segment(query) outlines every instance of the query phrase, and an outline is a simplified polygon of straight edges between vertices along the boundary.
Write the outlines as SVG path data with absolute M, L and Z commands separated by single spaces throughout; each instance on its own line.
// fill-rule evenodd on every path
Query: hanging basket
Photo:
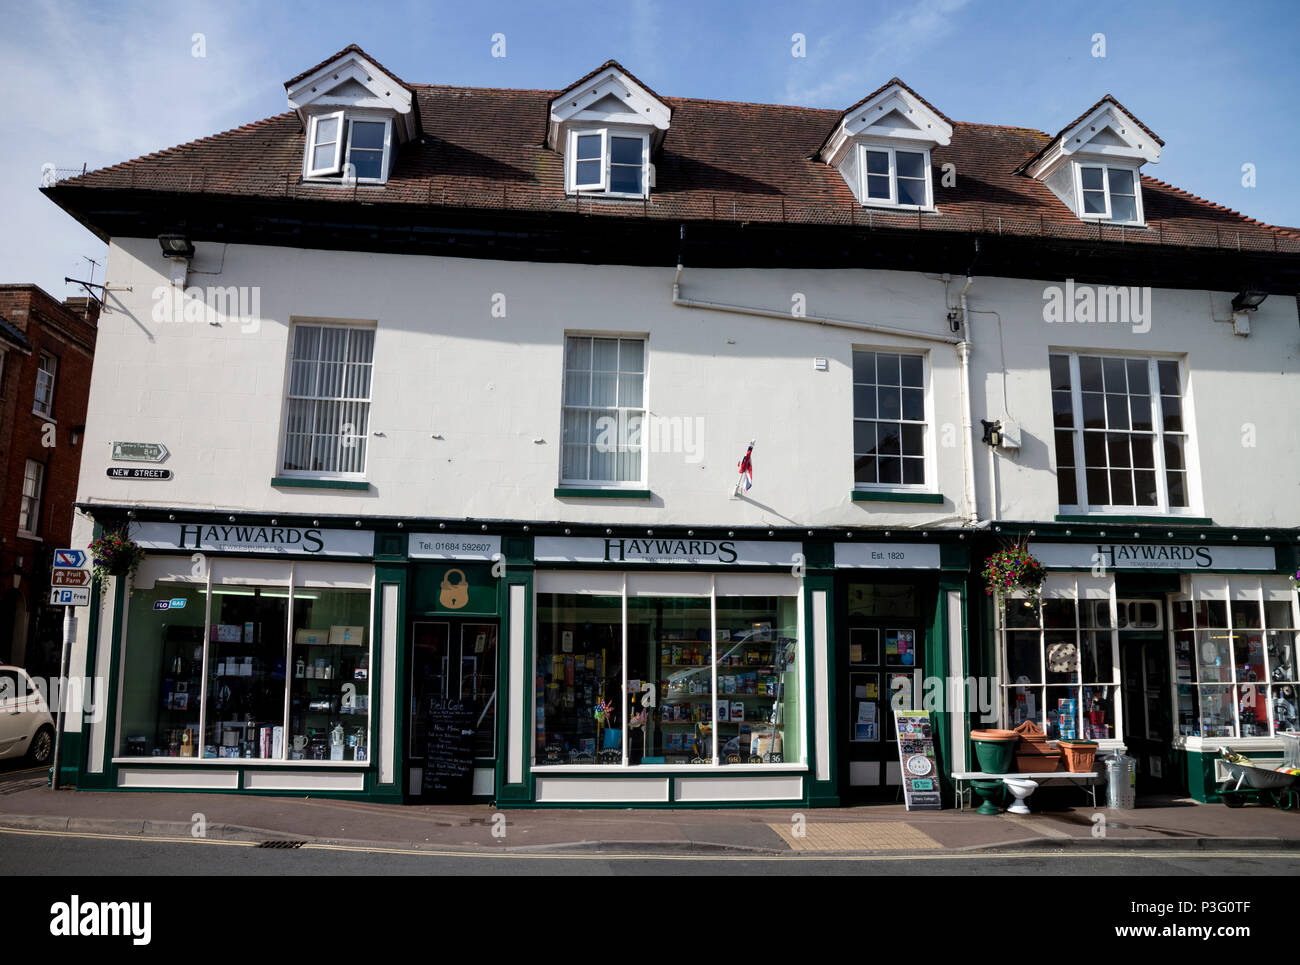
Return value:
M 1025 542 L 1021 540 L 995 553 L 986 559 L 982 574 L 986 587 L 986 594 L 994 596 L 1000 607 L 1007 595 L 1023 591 L 1036 603 L 1041 597 L 1041 588 L 1046 576 L 1045 568 L 1029 551 Z
M 93 577 L 102 590 L 109 577 L 133 576 L 145 554 L 145 550 L 128 537 L 126 526 L 116 529 L 106 530 L 89 545 L 89 552 L 93 561 Z

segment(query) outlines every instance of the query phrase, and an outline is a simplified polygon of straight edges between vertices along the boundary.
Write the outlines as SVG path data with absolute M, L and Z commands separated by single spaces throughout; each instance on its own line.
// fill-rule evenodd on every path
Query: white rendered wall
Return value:
M 101 320 L 78 499 L 211 509 L 662 524 L 846 526 L 958 525 L 963 491 L 959 371 L 954 347 L 803 323 L 678 308 L 670 303 L 673 270 L 525 263 L 237 246 L 200 244 L 190 285 L 259 286 L 261 325 L 154 322 L 153 292 L 169 283 L 155 239 L 117 239 L 110 248 L 108 284 L 131 287 Z M 1051 349 L 1185 354 L 1203 503 L 1193 508 L 1222 525 L 1295 526 L 1300 516 L 1300 420 L 1294 417 L 1300 336 L 1294 299 L 1274 296 L 1253 317 L 1250 338 L 1232 336 L 1225 293 L 1156 290 L 1148 333 L 1117 324 L 1046 324 L 1042 319 L 1044 282 L 977 277 L 968 297 L 970 308 L 1001 313 L 1002 339 L 993 315 L 973 314 L 973 418 L 1003 418 L 1002 356 L 1005 352 L 1007 409 L 1023 426 L 1020 457 L 999 456 L 1001 517 L 1049 521 L 1058 512 L 1046 357 Z M 555 499 L 559 479 L 562 346 L 565 331 L 648 334 L 647 403 L 652 415 L 703 420 L 702 459 L 678 451 L 649 454 L 650 501 Z M 377 324 L 373 397 L 367 493 L 276 489 L 289 325 L 292 319 L 367 320 Z M 929 353 L 929 408 L 943 505 L 853 503 L 851 355 L 854 347 L 915 348 Z M 937 276 L 891 271 L 708 271 L 686 268 L 682 295 L 788 312 L 801 292 L 808 313 L 946 334 L 945 286 Z M 164 442 L 173 481 L 130 482 L 104 478 L 112 440 Z M 737 461 L 750 438 L 757 438 L 753 498 L 730 499 Z M 990 513 L 986 451 L 975 451 L 980 518 Z M 505 296 L 505 318 L 491 314 L 497 293 Z M 829 359 L 829 372 L 814 371 L 817 356 Z M 1249 423 L 1256 445 L 1241 445 Z M 955 304 L 960 279 L 946 293 Z

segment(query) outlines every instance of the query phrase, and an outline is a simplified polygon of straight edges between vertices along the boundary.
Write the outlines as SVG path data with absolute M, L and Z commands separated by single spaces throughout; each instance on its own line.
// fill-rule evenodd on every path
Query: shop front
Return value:
M 1200 801 L 1213 800 L 1224 777 L 1218 758 L 1224 746 L 1267 763 L 1283 753 L 1277 734 L 1297 728 L 1297 594 L 1280 569 L 1274 545 L 1094 541 L 1029 543 L 1029 550 L 1048 570 L 1040 602 L 1013 595 L 996 615 L 992 661 L 1002 690 L 1001 726 L 1013 727 L 1031 719 L 1052 739 L 1083 738 L 1097 742 L 1099 755 L 1124 753 L 1136 760 L 1137 792 L 1187 794 Z
M 375 683 L 385 670 L 376 639 L 374 532 L 197 519 L 132 523 L 131 536 L 147 553 L 130 582 L 119 576 L 91 614 L 91 646 L 87 672 L 108 681 L 108 700 L 85 722 L 77 782 L 80 787 L 322 793 L 338 796 L 382 797 L 375 751 L 391 761 L 392 747 L 382 739 L 394 709 L 380 704 Z
M 537 536 L 527 606 L 512 605 L 507 761 L 498 804 L 615 806 L 777 804 L 807 801 L 810 772 L 810 720 L 817 716 L 814 675 L 825 684 L 826 668 L 809 643 L 809 628 L 825 650 L 827 633 L 825 592 L 812 601 L 804 585 L 801 542 L 685 537 L 656 538 Z M 515 613 L 532 615 L 523 628 L 514 623 Z

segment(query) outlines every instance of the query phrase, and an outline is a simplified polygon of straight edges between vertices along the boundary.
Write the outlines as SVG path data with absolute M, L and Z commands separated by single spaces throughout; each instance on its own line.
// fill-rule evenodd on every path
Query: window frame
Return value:
M 1078 215 L 1081 220 L 1119 225 L 1145 227 L 1144 212 L 1140 179 L 1140 170 L 1136 165 L 1118 164 L 1102 161 L 1075 161 L 1073 174 L 1075 193 L 1078 204 Z M 1132 174 L 1136 219 L 1129 221 L 1118 221 L 1113 219 L 1112 195 L 1110 177 L 1111 168 L 1127 171 Z M 1084 209 L 1084 192 L 1082 175 L 1084 168 L 1094 168 L 1102 171 L 1102 189 L 1105 202 L 1105 213 L 1086 213 Z
M 851 435 L 850 443 L 853 484 L 853 491 L 892 493 L 938 493 L 937 466 L 930 361 L 930 354 L 928 350 L 854 345 L 850 353 L 867 352 L 877 356 L 883 354 L 915 357 L 921 359 L 924 418 L 922 423 L 902 418 L 901 385 L 901 360 L 900 365 L 900 417 L 896 420 L 880 418 L 878 404 L 876 417 L 861 417 L 857 415 L 855 394 L 856 382 L 850 357 L 850 384 L 851 434 L 857 421 L 884 422 L 896 422 L 902 425 L 922 424 L 923 428 L 923 458 L 926 482 L 919 484 L 901 482 L 901 468 L 899 483 L 858 483 L 856 479 L 856 444 Z M 900 436 L 900 459 L 902 454 Z
M 644 490 L 648 488 L 648 473 L 649 451 L 647 421 L 650 415 L 648 405 L 649 383 L 649 334 L 578 331 L 566 331 L 563 338 L 561 354 L 562 377 L 561 384 L 561 419 L 559 429 L 559 456 L 558 475 L 560 488 L 624 490 Z M 567 345 L 570 338 L 585 338 L 593 340 L 593 352 L 595 339 L 634 340 L 642 342 L 642 403 L 639 408 L 642 418 L 639 437 L 641 450 L 640 471 L 639 479 L 634 481 L 601 480 L 565 477 L 564 447 L 564 420 L 566 411 L 571 408 L 588 410 L 613 408 L 622 416 L 623 411 L 637 411 L 634 407 L 617 405 L 617 383 L 614 406 L 571 405 L 566 401 L 569 376 Z M 588 375 L 595 371 L 589 368 Z
M 17 531 L 19 536 L 39 539 L 40 527 L 40 516 L 43 500 L 46 472 L 45 464 L 33 459 L 29 458 L 25 460 L 23 480 L 20 490 L 20 500 Z M 30 494 L 26 492 L 29 479 L 29 471 L 33 466 L 39 470 L 35 482 L 35 492 Z M 28 525 L 23 525 L 25 516 Z
M 38 364 L 36 372 L 32 411 L 35 415 L 52 420 L 54 415 L 55 393 L 59 363 L 59 357 L 53 353 L 46 350 L 41 350 L 38 357 Z M 43 376 L 48 376 L 48 396 L 43 408 L 40 396 Z M 42 366 L 47 358 L 51 363 L 52 367 L 47 370 Z
M 393 124 L 391 115 L 381 111 L 360 109 L 356 110 L 338 110 L 311 115 L 304 158 L 303 179 L 313 183 L 350 185 L 354 179 L 344 179 L 345 170 L 350 163 L 353 122 L 383 123 L 385 127 L 380 177 L 374 178 L 357 176 L 354 180 L 358 184 L 384 184 L 388 180 L 393 156 Z M 333 164 L 327 168 L 311 168 L 320 120 L 339 119 L 340 126 Z
M 886 207 L 912 211 L 935 211 L 930 147 L 888 145 L 873 143 L 859 143 L 857 147 L 859 191 L 862 206 Z M 922 155 L 925 187 L 925 203 L 920 205 L 899 203 L 898 198 L 898 178 L 896 156 L 898 151 Z M 889 173 L 890 195 L 888 199 L 872 198 L 868 193 L 867 152 L 887 153 L 889 160 Z
M 1070 364 L 1072 428 L 1056 427 L 1053 408 L 1053 475 L 1059 474 L 1061 465 L 1055 433 L 1070 432 L 1072 441 L 1073 469 L 1075 475 L 1076 503 L 1060 503 L 1059 483 L 1057 494 L 1059 510 L 1062 514 L 1098 515 L 1200 516 L 1199 464 L 1189 408 L 1187 369 L 1185 359 L 1158 355 L 1128 355 L 1116 352 L 1102 354 L 1063 349 L 1050 349 L 1048 366 L 1049 398 L 1052 391 L 1050 360 L 1052 356 L 1066 356 Z M 1093 503 L 1087 489 L 1087 471 L 1083 417 L 1082 384 L 1079 365 L 1081 357 L 1144 361 L 1147 367 L 1152 413 L 1152 468 L 1157 480 L 1157 501 L 1155 506 Z M 1164 427 L 1158 369 L 1159 362 L 1175 362 L 1178 372 L 1183 431 L 1167 435 L 1184 439 L 1182 470 L 1185 478 L 1187 506 L 1171 506 L 1169 499 L 1168 467 L 1165 456 L 1166 431 Z M 1147 433 L 1131 429 L 1115 430 L 1128 436 Z M 1108 427 L 1101 432 L 1107 436 L 1112 430 Z M 1106 471 L 1111 471 L 1108 452 Z M 1126 389 L 1125 400 L 1132 398 Z
M 566 194 L 628 199 L 647 199 L 650 192 L 650 133 L 634 128 L 615 125 L 593 125 L 569 128 L 566 139 L 565 162 L 565 182 Z M 612 160 L 612 142 L 614 138 L 638 139 L 641 143 L 641 179 L 642 189 L 640 193 L 610 191 Z M 589 136 L 598 134 L 602 137 L 600 158 L 601 180 L 599 185 L 578 185 L 577 180 L 577 144 L 579 136 Z
M 352 481 L 366 481 L 371 451 L 369 444 L 369 429 L 373 412 L 375 368 L 374 357 L 377 338 L 377 326 L 360 323 L 348 323 L 311 319 L 292 319 L 286 345 L 284 387 L 280 420 L 280 439 L 277 476 L 299 479 L 330 479 Z M 311 327 L 366 331 L 373 333 L 370 361 L 369 395 L 366 399 L 354 399 L 350 397 L 324 398 L 318 395 L 308 397 L 292 395 L 295 332 L 300 327 Z M 285 464 L 290 440 L 289 423 L 289 404 L 292 400 L 361 403 L 366 405 L 367 431 L 363 439 L 365 450 L 361 469 L 354 471 L 289 469 Z M 345 344 L 343 365 L 347 365 L 347 348 Z M 354 429 L 353 437 L 359 437 Z

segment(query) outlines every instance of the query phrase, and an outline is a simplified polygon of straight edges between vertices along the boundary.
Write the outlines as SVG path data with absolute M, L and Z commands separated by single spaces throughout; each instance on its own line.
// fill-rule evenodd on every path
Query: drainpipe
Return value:
M 967 306 L 967 293 L 973 284 L 973 276 L 968 268 L 967 278 L 959 297 L 962 320 L 962 338 L 957 345 L 961 371 L 961 393 L 962 397 L 964 484 L 968 526 L 980 525 L 976 500 L 973 429 L 971 409 L 970 361 L 972 347 Z

